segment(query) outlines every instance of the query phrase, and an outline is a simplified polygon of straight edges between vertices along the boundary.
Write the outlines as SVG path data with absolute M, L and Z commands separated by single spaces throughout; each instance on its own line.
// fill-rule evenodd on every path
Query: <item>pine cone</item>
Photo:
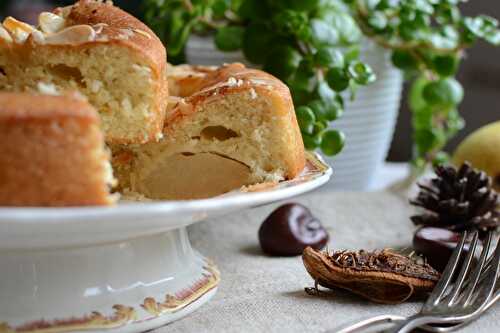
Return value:
M 466 162 L 457 170 L 451 166 L 439 166 L 435 168 L 436 177 L 430 180 L 429 184 L 418 184 L 420 191 L 416 199 L 409 202 L 414 205 L 422 207 L 427 211 L 420 215 L 412 216 L 411 220 L 417 225 L 431 226 L 445 228 L 456 231 L 470 230 L 477 229 L 482 234 L 489 230 L 494 230 L 500 226 L 500 212 L 497 207 L 499 194 L 492 188 L 491 180 L 485 172 L 474 169 Z

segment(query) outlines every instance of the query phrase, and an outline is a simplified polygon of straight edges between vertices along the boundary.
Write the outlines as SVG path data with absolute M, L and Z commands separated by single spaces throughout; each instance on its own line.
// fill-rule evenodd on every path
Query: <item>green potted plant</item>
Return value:
M 406 0 L 396 1 L 380 0 L 373 1 L 353 0 L 347 1 L 350 5 L 351 12 L 365 36 L 392 52 L 392 63 L 401 70 L 411 85 L 408 102 L 412 115 L 414 149 L 413 156 L 413 174 L 411 178 L 415 178 L 429 163 L 440 164 L 447 160 L 449 156 L 442 151 L 448 141 L 465 126 L 464 121 L 457 110 L 464 96 L 462 85 L 454 78 L 467 49 L 481 40 L 496 46 L 500 45 L 500 32 L 497 19 L 484 15 L 469 17 L 462 15 L 458 5 L 466 0 Z
M 414 176 L 430 163 L 443 161 L 447 156 L 441 151 L 445 144 L 464 124 L 457 110 L 463 95 L 462 87 L 453 77 L 466 48 L 478 40 L 484 40 L 498 46 L 500 38 L 496 20 L 486 16 L 468 17 L 462 16 L 457 6 L 461 0 L 202 0 L 146 0 L 146 20 L 168 45 L 170 59 L 179 59 L 184 53 L 188 62 L 206 64 L 241 61 L 258 66 L 282 79 L 291 89 L 305 145 L 309 149 L 320 149 L 327 155 L 336 155 L 344 148 L 345 138 L 343 131 L 347 134 L 347 143 L 343 153 L 335 157 L 336 178 L 341 188 L 362 189 L 368 187 L 377 167 L 383 163 L 392 137 L 401 95 L 402 74 L 413 83 L 409 100 L 413 116 L 414 138 Z

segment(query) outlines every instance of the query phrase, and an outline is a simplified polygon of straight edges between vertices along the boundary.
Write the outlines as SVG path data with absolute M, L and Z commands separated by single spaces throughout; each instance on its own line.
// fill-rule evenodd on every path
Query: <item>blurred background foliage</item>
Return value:
M 496 59 L 500 59 L 500 48 L 492 48 L 480 43 L 469 51 L 466 61 L 464 61 L 458 74 L 458 78 L 462 83 L 466 92 L 465 99 L 460 108 L 468 126 L 455 138 L 449 144 L 450 148 L 454 146 L 469 133 L 483 125 L 500 119 L 500 109 L 498 101 L 500 90 L 500 62 Z M 11 15 L 29 22 L 36 22 L 37 15 L 40 11 L 50 9 L 56 6 L 72 4 L 74 0 L 1 0 L 0 5 L 0 17 Z M 410 160 L 412 147 L 410 114 L 407 109 L 407 105 L 402 105 L 402 110 L 389 156 L 390 160 L 401 161 Z M 486 13 L 492 16 L 500 17 L 500 1 L 481 1 L 471 1 L 462 7 L 466 15 L 476 15 L 480 13 Z M 143 17 L 141 0 L 114 0 L 115 4 L 139 17 Z

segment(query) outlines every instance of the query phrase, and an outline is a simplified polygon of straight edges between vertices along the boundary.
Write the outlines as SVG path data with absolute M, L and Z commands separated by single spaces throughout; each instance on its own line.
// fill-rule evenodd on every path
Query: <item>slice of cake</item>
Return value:
M 85 101 L 71 97 L 40 95 L 32 95 L 20 93 L 0 93 L 0 206 L 63 206 L 104 205 L 112 203 L 115 199 L 108 193 L 113 180 L 108 152 L 105 147 L 104 138 L 99 126 L 100 122 L 97 111 Z
M 151 30 L 137 19 L 108 2 L 89 0 L 82 0 L 71 6 L 57 9 L 53 13 L 45 12 L 40 15 L 37 28 L 8 17 L 0 28 L 0 90 L 15 91 L 35 91 L 38 83 L 53 84 L 61 90 L 77 90 L 87 97 L 89 101 L 99 112 L 107 142 L 118 143 L 143 143 L 158 140 L 161 136 L 167 97 L 166 64 L 166 51 L 161 42 Z
M 275 182 L 293 178 L 301 172 L 305 164 L 303 143 L 295 115 L 293 104 L 288 87 L 272 76 L 261 71 L 248 69 L 238 63 L 219 68 L 182 66 L 168 68 L 170 91 L 178 96 L 171 96 L 164 129 L 164 137 L 160 142 L 141 145 L 113 145 L 113 166 L 122 190 L 140 194 L 150 199 L 190 199 L 212 197 L 248 185 L 264 182 Z

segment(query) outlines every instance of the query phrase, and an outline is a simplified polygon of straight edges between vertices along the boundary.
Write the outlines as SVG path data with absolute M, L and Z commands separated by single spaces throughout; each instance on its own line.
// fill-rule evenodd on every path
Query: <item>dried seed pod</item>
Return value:
M 391 304 L 402 303 L 412 296 L 431 291 L 441 275 L 429 265 L 425 263 L 418 263 L 415 259 L 387 250 L 369 252 L 362 250 L 357 252 L 345 251 L 338 251 L 331 254 L 310 248 L 306 248 L 303 254 L 303 262 L 309 274 L 321 286 L 332 289 L 337 288 L 348 290 L 374 302 Z

